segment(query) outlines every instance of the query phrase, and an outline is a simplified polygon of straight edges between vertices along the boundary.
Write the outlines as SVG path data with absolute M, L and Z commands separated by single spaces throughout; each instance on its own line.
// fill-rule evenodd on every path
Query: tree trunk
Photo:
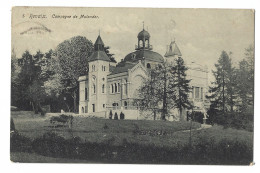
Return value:
M 222 68 L 223 72 L 223 77 L 222 75 L 223 79 L 223 106 L 222 104 L 223 108 L 223 115 L 225 118 L 225 91 L 224 93 L 225 89 L 225 84 L 224 75 L 224 71 Z
M 154 111 L 154 120 L 156 120 L 156 111 Z
M 162 115 L 161 119 L 164 120 L 165 120 L 165 118 L 167 111 L 167 105 L 166 101 L 167 103 L 167 99 L 166 86 L 167 88 L 166 83 L 167 81 L 165 71 L 164 76 L 164 81 L 163 96 L 163 108 Z
M 180 114 L 180 120 L 183 121 L 184 119 L 182 114 L 183 110 L 182 112 L 182 107 L 179 108 Z
M 73 91 L 73 95 L 74 103 L 74 113 L 76 113 L 76 91 Z

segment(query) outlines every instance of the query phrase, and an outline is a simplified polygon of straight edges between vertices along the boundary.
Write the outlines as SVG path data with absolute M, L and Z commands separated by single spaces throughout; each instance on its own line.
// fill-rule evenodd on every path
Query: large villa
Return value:
M 123 111 L 126 119 L 143 119 L 146 117 L 144 112 L 142 112 L 133 105 L 133 101 L 138 95 L 138 90 L 143 83 L 149 76 L 149 70 L 157 65 L 166 61 L 170 62 L 179 57 L 183 56 L 175 41 L 171 42 L 166 51 L 164 57 L 156 52 L 152 51 L 153 47 L 150 43 L 150 35 L 144 28 L 138 35 L 138 45 L 135 45 L 135 50 L 125 56 L 125 58 L 119 63 L 112 62 L 105 52 L 104 49 L 104 43 L 99 34 L 94 45 L 94 51 L 88 59 L 89 65 L 89 71 L 87 75 L 79 77 L 80 89 L 79 114 L 92 115 L 107 118 L 110 111 L 119 113 Z M 186 64 L 189 68 L 187 76 L 191 80 L 190 85 L 193 87 L 189 97 L 195 106 L 195 110 L 202 112 L 206 117 L 207 101 L 205 98 L 208 88 L 208 68 L 195 63 L 190 64 Z M 179 120 L 180 115 L 176 109 L 172 111 L 173 116 L 167 117 L 171 120 Z M 187 109 L 182 113 L 187 115 Z M 185 62 L 185 57 L 183 57 L 183 58 Z

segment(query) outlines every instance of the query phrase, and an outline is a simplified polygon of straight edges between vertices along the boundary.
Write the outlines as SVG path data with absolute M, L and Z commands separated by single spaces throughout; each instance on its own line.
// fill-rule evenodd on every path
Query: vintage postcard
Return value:
M 11 94 L 10 141 L 10 157 L 12 162 L 35 163 L 116 163 L 139 164 L 178 164 L 201 165 L 253 165 L 254 101 L 254 67 L 255 11 L 239 9 L 184 9 L 162 8 L 86 8 L 52 7 L 12 7 Z

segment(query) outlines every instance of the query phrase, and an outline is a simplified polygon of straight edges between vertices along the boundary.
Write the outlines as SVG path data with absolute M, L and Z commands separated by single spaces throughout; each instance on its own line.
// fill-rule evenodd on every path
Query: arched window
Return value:
M 147 68 L 150 69 L 151 67 L 150 63 L 147 63 Z
M 106 71 L 105 68 L 107 66 L 104 66 L 104 71 Z
M 149 43 L 147 39 L 145 42 L 145 47 L 148 48 L 149 47 Z
M 102 93 L 106 92 L 105 91 L 105 85 L 103 83 L 102 88 Z
M 82 113 L 84 113 L 84 107 L 82 107 L 81 112 Z
M 126 110 L 127 108 L 127 103 L 128 102 L 124 101 L 124 106 Z
M 111 93 L 115 92 L 114 91 L 113 84 L 111 84 Z
M 117 93 L 117 84 L 116 83 L 114 84 L 115 88 L 115 93 Z
M 139 40 L 139 47 L 143 47 L 143 41 L 141 40 Z

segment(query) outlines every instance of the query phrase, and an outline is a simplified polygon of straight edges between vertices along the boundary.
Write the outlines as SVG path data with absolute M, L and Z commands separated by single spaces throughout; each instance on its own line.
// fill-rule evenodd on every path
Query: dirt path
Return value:
M 211 125 L 205 124 L 201 124 L 201 127 L 196 129 L 190 129 L 193 131 L 194 131 L 197 130 L 196 131 L 204 129 L 210 128 L 213 126 Z M 190 130 L 182 130 L 184 131 L 177 131 L 180 132 L 190 132 Z

